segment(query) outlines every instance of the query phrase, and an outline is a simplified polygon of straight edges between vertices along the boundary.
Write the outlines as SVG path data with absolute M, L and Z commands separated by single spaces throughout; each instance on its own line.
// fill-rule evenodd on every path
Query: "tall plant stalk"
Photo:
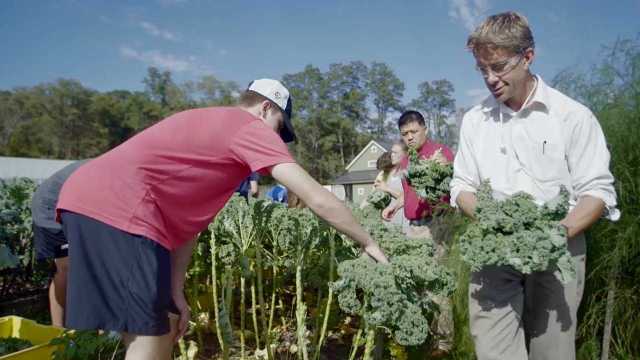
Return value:
M 278 270 L 277 265 L 275 259 L 277 255 L 277 250 L 274 245 L 273 253 L 274 259 L 272 266 L 272 277 L 273 275 L 272 283 L 271 300 L 269 310 L 269 317 L 267 329 L 267 338 L 270 338 L 270 334 L 273 328 L 273 322 L 275 314 L 276 302 L 277 289 L 278 281 L 277 282 L 278 276 Z
M 327 328 L 333 297 L 333 288 L 329 286 L 328 294 L 325 309 L 322 326 L 319 337 L 314 358 L 317 360 L 319 359 L 321 350 L 323 345 Z M 329 230 L 329 282 L 331 283 L 335 281 L 334 276 L 335 244 L 335 237 L 336 235 L 334 230 Z
M 240 328 L 241 358 L 242 360 L 246 359 L 245 354 L 245 325 L 246 309 L 245 298 L 246 280 L 244 274 L 241 274 L 240 279 Z
M 296 266 L 296 309 L 297 331 L 298 355 L 298 359 L 308 360 L 308 353 L 306 343 L 306 326 L 305 324 L 307 307 L 304 302 L 303 295 L 302 272 L 302 264 L 300 260 Z
M 352 345 L 349 357 L 349 360 L 354 360 L 360 345 L 360 342 L 363 330 L 362 325 L 357 331 L 355 336 L 353 337 L 352 341 Z
M 260 349 L 260 336 L 257 317 L 257 312 L 256 287 L 256 281 L 255 277 L 253 278 L 252 279 L 252 283 L 250 291 L 251 291 L 252 314 L 252 317 L 255 335 L 256 347 L 258 349 Z
M 266 310 L 264 296 L 263 273 L 262 250 L 263 252 L 261 237 L 264 231 L 260 231 L 260 235 L 256 236 L 255 242 L 256 262 L 256 267 L 255 271 L 257 278 L 257 282 L 258 300 L 260 308 L 260 317 L 263 334 L 262 336 L 264 340 L 266 350 L 269 358 L 271 358 L 270 353 L 270 345 L 269 332 L 267 327 Z
M 315 317 L 315 323 L 313 329 L 314 329 L 313 344 L 317 344 L 320 335 L 320 331 L 319 330 L 321 326 L 322 322 L 321 309 L 322 309 L 323 301 L 323 290 L 322 286 L 318 286 L 316 297 L 316 307 L 318 315 L 316 316 Z
M 364 352 L 363 356 L 363 360 L 371 360 L 373 357 L 373 355 L 376 343 L 376 331 L 375 327 L 371 326 L 368 323 L 366 326 L 366 338 Z
M 616 282 L 619 256 L 615 253 L 613 263 L 608 276 L 609 280 L 607 295 L 606 309 L 604 323 L 604 328 L 602 344 L 601 360 L 609 360 L 611 337 L 612 339 L 613 317 L 615 306 Z
M 223 286 L 224 292 L 223 296 L 225 308 L 229 317 L 229 323 L 232 328 L 234 324 L 234 318 L 230 315 L 233 314 L 233 300 L 234 278 L 233 273 L 230 266 L 225 266 L 225 269 L 223 273 Z
M 210 226 L 211 237 L 210 244 L 211 263 L 212 283 L 212 293 L 214 308 L 214 316 L 216 335 L 221 349 L 225 352 L 225 348 L 229 345 L 225 343 L 223 338 L 220 323 L 220 315 L 218 299 L 217 286 L 217 257 L 216 250 L 217 252 L 215 230 L 213 226 Z

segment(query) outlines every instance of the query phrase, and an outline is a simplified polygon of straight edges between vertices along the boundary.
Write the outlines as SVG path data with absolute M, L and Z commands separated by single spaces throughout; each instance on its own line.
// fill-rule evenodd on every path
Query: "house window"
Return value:
M 376 168 L 376 160 L 369 160 L 368 163 L 368 167 L 371 168 Z
M 378 150 L 377 146 L 372 146 L 371 149 L 371 153 L 377 153 L 378 151 Z
M 365 189 L 363 188 L 358 188 L 358 195 L 362 195 L 360 196 L 364 195 L 365 191 Z

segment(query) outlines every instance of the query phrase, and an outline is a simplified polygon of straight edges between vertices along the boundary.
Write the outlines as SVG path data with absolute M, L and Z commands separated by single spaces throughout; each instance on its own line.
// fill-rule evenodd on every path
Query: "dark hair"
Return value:
M 400 117 L 398 120 L 398 128 L 400 128 L 409 123 L 413 122 L 417 122 L 420 126 L 425 126 L 425 122 L 424 118 L 420 112 L 412 110 L 408 110 L 410 111 L 405 111 Z
M 385 176 L 385 178 L 392 169 L 393 169 L 394 165 L 392 164 L 391 153 L 389 152 L 384 152 L 381 156 L 380 155 L 376 161 L 376 168 L 379 170 L 384 172 Z

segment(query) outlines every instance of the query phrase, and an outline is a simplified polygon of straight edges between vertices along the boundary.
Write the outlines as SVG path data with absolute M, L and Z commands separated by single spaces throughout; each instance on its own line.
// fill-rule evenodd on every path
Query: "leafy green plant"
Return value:
M 454 289 L 454 280 L 450 272 L 435 260 L 432 240 L 428 238 L 406 238 L 399 227 L 390 227 L 383 224 L 374 216 L 363 211 L 359 216 L 365 227 L 379 243 L 381 247 L 390 260 L 390 265 L 380 264 L 365 256 L 340 262 L 338 266 L 339 279 L 331 285 L 337 294 L 339 306 L 346 313 L 361 316 L 365 323 L 366 342 L 365 347 L 365 358 L 371 356 L 376 329 L 384 329 L 401 345 L 420 345 L 426 340 L 430 332 L 429 325 L 430 321 L 438 311 L 438 307 L 434 300 L 434 296 L 448 296 Z
M 36 262 L 33 241 L 32 222 L 30 202 L 37 183 L 27 178 L 17 178 L 8 180 L 0 180 L 0 269 L 5 269 L 0 276 L 0 298 L 18 295 L 26 291 L 42 287 L 49 279 L 49 270 L 46 262 Z
M 585 288 L 580 310 L 577 347 L 580 358 L 621 359 L 640 358 L 640 303 L 640 284 L 637 280 L 640 276 L 640 221 L 640 147 L 638 147 L 640 110 L 640 35 L 618 39 L 601 47 L 601 60 L 587 68 L 570 67 L 556 76 L 552 82 L 554 87 L 589 107 L 594 113 L 604 133 L 611 156 L 610 169 L 615 179 L 618 207 L 623 215 L 617 222 L 599 221 L 587 234 L 587 263 Z
M 13 337 L 4 337 L 0 339 L 0 356 L 2 356 L 16 352 L 33 346 L 31 342 L 27 340 Z
M 269 310 L 268 323 L 266 333 L 267 344 L 269 345 L 274 335 L 273 333 L 276 305 L 278 294 L 284 284 L 283 275 L 289 268 L 291 261 L 289 254 L 280 246 L 285 246 L 289 243 L 284 236 L 291 228 L 288 208 L 281 204 L 274 203 L 273 211 L 270 217 L 270 221 L 263 233 L 268 241 L 263 244 L 263 249 L 266 256 L 265 263 L 271 266 L 271 296 Z M 267 346 L 268 355 L 272 357 L 271 348 Z M 281 323 L 285 323 L 284 318 Z
M 222 351 L 223 359 L 228 359 L 229 353 L 229 348 L 233 340 L 233 332 L 225 306 L 225 301 L 219 301 L 218 288 L 218 271 L 217 260 L 219 256 L 217 237 L 217 219 L 209 225 L 209 228 L 211 238 L 210 243 L 211 259 L 212 291 L 214 316 L 216 335 Z
M 262 240 L 265 235 L 270 217 L 276 205 L 263 200 L 249 199 L 248 202 L 240 196 L 233 196 L 217 217 L 211 230 L 216 242 L 210 244 L 216 247 L 218 258 L 225 269 L 222 279 L 229 286 L 234 276 L 239 274 L 240 282 L 240 335 L 241 357 L 245 357 L 246 299 L 246 290 L 249 285 L 251 300 L 251 312 L 253 323 L 256 346 L 261 349 L 261 342 L 268 347 L 266 309 L 264 298 L 263 265 L 263 250 Z M 223 314 L 229 314 L 231 305 L 230 288 L 225 290 L 226 299 Z M 225 324 L 220 312 L 216 318 L 219 327 L 221 319 Z M 219 341 L 224 341 L 223 336 L 219 336 Z M 258 320 L 258 313 L 260 313 L 260 327 Z
M 303 271 L 309 255 L 313 249 L 320 245 L 324 239 L 321 236 L 321 225 L 317 217 L 311 213 L 308 209 L 290 209 L 289 211 L 291 230 L 284 236 L 288 238 L 288 246 L 284 249 L 291 249 L 293 254 L 293 263 L 295 267 L 295 275 L 296 305 L 295 309 L 297 330 L 296 332 L 298 344 L 298 358 L 308 360 L 306 317 L 307 319 L 307 306 L 303 298 L 304 285 L 302 281 Z
M 72 332 L 66 331 L 60 336 L 51 340 L 50 344 L 60 347 L 53 353 L 52 360 L 58 360 L 119 360 L 124 359 L 126 351 L 120 340 L 111 336 L 105 332 L 101 334 L 96 331 L 90 330 L 85 331 L 76 331 Z
M 317 344 L 314 359 L 320 359 L 320 352 L 324 343 L 331 307 L 333 300 L 333 287 L 329 286 L 328 292 L 322 324 Z M 339 236 L 334 228 L 326 225 L 324 233 L 328 239 L 329 245 L 328 263 L 329 261 L 328 278 L 330 284 L 334 281 L 334 269 L 336 245 L 336 240 Z
M 221 237 L 228 241 L 220 250 L 225 256 L 227 262 L 231 263 L 235 263 L 239 265 L 240 281 L 240 334 L 241 358 L 245 359 L 245 350 L 246 342 L 245 338 L 246 318 L 246 299 L 247 279 L 250 280 L 253 275 L 251 268 L 251 262 L 250 255 L 254 251 L 253 244 L 256 234 L 256 229 L 253 221 L 252 212 L 245 199 L 236 195 L 231 198 L 223 210 L 218 214 L 219 220 Z
M 566 231 L 559 225 L 559 221 L 565 217 L 568 211 L 569 192 L 562 186 L 557 197 L 542 206 L 538 206 L 527 193 L 519 193 L 502 201 L 494 199 L 491 186 L 488 181 L 483 181 L 476 192 L 477 202 L 475 213 L 476 221 L 469 225 L 466 231 L 460 238 L 460 249 L 463 260 L 468 263 L 474 272 L 487 265 L 508 265 L 525 274 L 556 267 L 559 271 L 556 276 L 565 283 L 575 278 L 575 265 L 567 247 Z
M 0 270 L 7 268 L 12 268 L 18 265 L 19 262 L 17 257 L 11 252 L 10 248 L 3 244 L 0 244 Z
M 14 255 L 18 257 L 21 267 L 27 267 L 33 262 L 32 245 L 31 241 L 32 235 L 31 213 L 30 206 L 31 198 L 36 187 L 35 182 L 27 178 L 19 178 L 6 181 L 0 181 L 0 243 L 8 247 Z

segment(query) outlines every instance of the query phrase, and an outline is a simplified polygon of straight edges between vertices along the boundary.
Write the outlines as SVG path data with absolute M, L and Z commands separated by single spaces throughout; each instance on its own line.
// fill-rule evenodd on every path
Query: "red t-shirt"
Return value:
M 259 119 L 241 109 L 232 107 L 213 107 L 185 111 L 166 118 L 103 155 L 90 161 L 73 174 L 65 183 L 60 194 L 57 210 L 63 209 L 85 215 L 127 232 L 145 236 L 172 250 L 187 242 L 206 227 L 227 201 L 241 182 L 253 171 L 266 170 L 275 164 L 295 162 L 279 135 Z
M 419 198 L 415 191 L 407 182 L 406 178 L 403 177 L 402 182 L 404 197 L 404 213 L 406 218 L 410 220 L 418 220 L 431 215 L 431 205 L 426 201 Z M 450 162 L 453 161 L 454 156 L 451 150 L 444 145 L 427 140 L 418 151 L 420 158 L 427 159 L 434 155 L 441 148 L 442 155 Z M 408 156 L 406 156 L 401 160 L 400 167 L 403 170 L 408 167 Z M 446 198 L 442 200 L 446 202 Z

